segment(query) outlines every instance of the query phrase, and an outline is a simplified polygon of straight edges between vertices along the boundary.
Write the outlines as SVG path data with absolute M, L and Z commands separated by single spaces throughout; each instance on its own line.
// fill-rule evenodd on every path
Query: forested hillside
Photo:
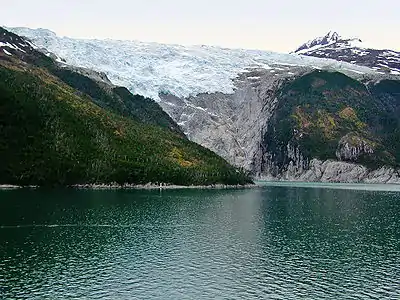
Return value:
M 176 124 L 151 100 L 131 95 L 126 89 L 116 87 L 110 88 L 78 73 L 58 66 L 53 60 L 32 48 L 30 44 L 22 39 L 3 30 L 1 36 L 3 46 L 0 50 L 0 156 L 2 160 L 0 167 L 0 183 L 24 185 L 67 185 L 89 183 L 138 183 L 158 182 L 187 185 L 193 184 L 197 185 L 222 183 L 227 184 L 244 184 L 251 181 L 244 173 L 236 169 L 212 152 L 186 139 Z
M 336 72 L 314 71 L 284 85 L 278 93 L 280 100 L 273 116 L 268 125 L 268 130 L 264 137 L 264 143 L 266 151 L 271 154 L 277 167 L 276 173 L 285 168 L 301 154 L 304 159 L 304 168 L 311 159 L 316 158 L 323 161 L 330 159 L 362 164 L 373 170 L 385 166 L 397 168 L 400 166 L 400 119 L 399 115 L 400 101 L 400 82 L 395 80 L 384 80 L 377 82 L 372 82 L 366 85 L 343 74 Z

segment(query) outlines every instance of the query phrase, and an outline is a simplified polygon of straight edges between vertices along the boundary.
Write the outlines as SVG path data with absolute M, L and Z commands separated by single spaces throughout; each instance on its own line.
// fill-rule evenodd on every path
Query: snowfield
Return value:
M 227 94 L 233 93 L 235 87 L 233 81 L 240 73 L 244 72 L 249 68 L 262 68 L 274 70 L 275 66 L 279 71 L 279 66 L 307 66 L 322 69 L 331 69 L 341 71 L 351 70 L 358 74 L 372 73 L 377 72 L 372 69 L 334 60 L 309 57 L 295 54 L 283 54 L 265 51 L 236 49 L 229 49 L 212 46 L 189 46 L 171 45 L 133 41 L 76 39 L 58 36 L 53 32 L 44 29 L 8 28 L 12 32 L 28 38 L 39 48 L 44 48 L 58 56 L 58 60 L 63 59 L 70 65 L 87 68 L 106 73 L 113 84 L 127 87 L 131 92 L 152 98 L 159 101 L 159 93 L 170 93 L 179 97 L 193 96 L 202 93 L 208 93 L 221 92 Z

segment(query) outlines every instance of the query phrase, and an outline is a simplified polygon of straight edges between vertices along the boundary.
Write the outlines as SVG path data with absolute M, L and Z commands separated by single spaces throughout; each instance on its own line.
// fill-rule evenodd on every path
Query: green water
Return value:
M 42 190 L 24 190 L 0 191 L 0 299 L 400 299 L 400 192 L 381 189 L 335 189 L 341 186 L 276 186 L 268 185 L 260 188 L 241 190 L 106 191 Z

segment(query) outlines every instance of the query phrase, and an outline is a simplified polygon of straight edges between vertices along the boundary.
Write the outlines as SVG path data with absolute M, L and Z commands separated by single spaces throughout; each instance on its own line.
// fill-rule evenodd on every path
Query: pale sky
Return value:
M 104 38 L 137 40 L 151 42 L 171 43 L 191 45 L 196 44 L 216 45 L 226 47 L 271 50 L 281 52 L 290 52 L 303 43 L 318 36 L 325 35 L 328 31 L 333 30 L 346 37 L 359 37 L 368 44 L 380 48 L 387 48 L 400 51 L 400 0 L 254 0 L 87 0 L 1 0 L 1 25 L 12 27 L 19 26 L 50 29 L 61 35 L 80 38 Z

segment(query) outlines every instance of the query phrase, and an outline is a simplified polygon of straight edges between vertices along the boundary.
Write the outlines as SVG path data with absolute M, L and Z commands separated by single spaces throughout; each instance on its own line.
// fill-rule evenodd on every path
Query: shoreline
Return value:
M 257 184 L 235 185 L 214 184 L 212 185 L 192 185 L 188 186 L 168 184 L 160 184 L 158 185 L 149 183 L 147 184 L 126 184 L 122 185 L 116 184 L 80 184 L 65 186 L 60 186 L 57 188 L 63 188 L 83 190 L 167 190 L 190 189 L 208 189 L 212 190 L 219 189 L 239 189 L 259 187 Z M 0 190 L 32 189 L 42 188 L 40 186 L 22 186 L 6 184 L 0 184 Z
M 181 190 L 226 190 L 233 189 L 237 190 L 242 189 L 260 188 L 267 187 L 291 187 L 314 188 L 342 189 L 359 190 L 393 191 L 400 192 L 400 184 L 388 183 L 343 182 L 327 182 L 305 181 L 270 180 L 259 180 L 254 180 L 254 184 L 236 185 L 226 185 L 222 184 L 206 185 L 192 185 L 188 186 L 168 184 L 154 184 L 150 183 L 146 184 L 126 184 L 122 185 L 114 184 L 79 184 L 67 186 L 60 186 L 46 187 L 30 185 L 31 186 L 22 186 L 7 184 L 0 184 L 0 191 L 23 189 L 38 189 L 45 188 L 56 189 L 91 190 L 110 190 Z
M 256 187 L 256 184 L 236 185 L 225 185 L 221 184 L 207 185 L 192 185 L 188 186 L 168 184 L 162 184 L 158 185 L 149 183 L 150 184 L 126 184 L 122 185 L 114 184 L 87 184 L 73 185 L 68 187 L 75 189 L 81 189 L 104 190 L 116 190 L 123 189 L 130 190 L 128 189 L 139 190 L 166 190 L 189 189 L 234 189 L 249 188 Z
M 6 184 L 0 184 L 0 190 L 13 190 L 25 188 L 32 189 L 38 188 L 38 186 L 32 186 L 34 185 L 26 186 L 22 186 Z

